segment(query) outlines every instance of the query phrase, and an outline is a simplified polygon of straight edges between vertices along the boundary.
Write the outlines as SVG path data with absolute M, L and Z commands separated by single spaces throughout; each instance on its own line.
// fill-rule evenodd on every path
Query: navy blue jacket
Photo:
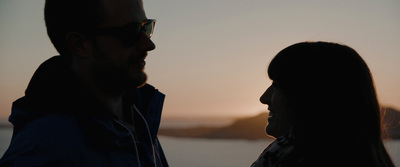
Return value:
M 24 96 L 13 103 L 12 113 L 8 120 L 14 125 L 12 140 L 8 149 L 0 160 L 0 166 L 59 166 L 115 166 L 168 167 L 167 161 L 157 137 L 163 103 L 165 96 L 153 87 L 148 85 L 130 90 L 123 97 L 124 114 L 125 120 L 118 120 L 116 116 L 92 96 L 82 85 L 77 78 L 69 68 L 68 59 L 61 56 L 55 56 L 42 64 L 35 73 L 30 82 Z

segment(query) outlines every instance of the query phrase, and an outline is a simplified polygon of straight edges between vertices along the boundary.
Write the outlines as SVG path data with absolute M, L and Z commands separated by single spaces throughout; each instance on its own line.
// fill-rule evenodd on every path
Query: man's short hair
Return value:
M 48 36 L 56 49 L 61 55 L 69 55 L 70 53 L 65 41 L 66 37 L 69 32 L 78 32 L 81 30 L 87 30 L 93 29 L 97 27 L 102 23 L 104 16 L 104 11 L 100 0 L 46 0 L 45 5 L 44 14 L 47 31 Z

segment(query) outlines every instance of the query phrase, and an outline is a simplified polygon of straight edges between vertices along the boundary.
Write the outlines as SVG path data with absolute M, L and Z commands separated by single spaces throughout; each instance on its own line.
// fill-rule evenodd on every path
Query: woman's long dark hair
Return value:
M 288 47 L 281 51 L 271 62 L 268 68 L 269 77 L 276 83 L 288 98 L 293 117 L 293 126 L 299 152 L 305 157 L 304 162 L 327 161 L 332 164 L 340 165 L 342 161 L 344 166 L 352 164 L 375 166 L 394 166 L 383 144 L 382 137 L 383 132 L 381 122 L 380 107 L 377 98 L 372 76 L 367 65 L 357 52 L 350 47 L 334 43 L 322 42 L 301 42 Z

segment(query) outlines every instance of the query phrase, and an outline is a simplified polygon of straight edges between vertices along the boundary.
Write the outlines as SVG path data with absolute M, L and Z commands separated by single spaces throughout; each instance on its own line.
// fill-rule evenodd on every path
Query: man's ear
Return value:
M 71 32 L 67 34 L 66 38 L 66 42 L 68 47 L 73 55 L 77 55 L 77 56 L 82 58 L 86 58 L 90 57 L 91 51 L 91 47 L 90 42 L 88 38 L 82 34 L 77 32 Z

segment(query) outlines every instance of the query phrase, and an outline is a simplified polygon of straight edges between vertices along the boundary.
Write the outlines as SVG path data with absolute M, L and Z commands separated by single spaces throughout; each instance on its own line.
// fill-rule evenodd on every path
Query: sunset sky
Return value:
M 294 43 L 305 41 L 327 41 L 345 44 L 355 49 L 365 59 L 373 74 L 380 102 L 384 105 L 400 109 L 400 0 L 394 0 L 247 0 L 144 0 L 144 5 L 148 18 L 158 19 L 152 40 L 157 46 L 156 50 L 149 52 L 146 68 L 150 83 L 167 95 L 163 114 L 165 118 L 209 117 L 213 118 L 252 115 L 266 110 L 266 106 L 261 104 L 258 100 L 260 96 L 271 83 L 266 74 L 266 69 L 270 61 L 280 50 Z M 57 53 L 47 37 L 43 17 L 44 0 L 0 0 L 0 118 L 5 119 L 10 115 L 12 102 L 23 95 L 26 87 L 36 68 L 44 61 Z

